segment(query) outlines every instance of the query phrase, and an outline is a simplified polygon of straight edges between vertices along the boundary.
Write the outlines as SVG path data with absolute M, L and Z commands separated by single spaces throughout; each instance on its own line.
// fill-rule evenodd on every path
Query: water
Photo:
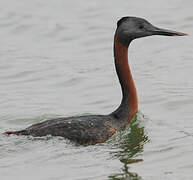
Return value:
M 0 133 L 9 130 L 18 130 L 35 123 L 51 118 L 84 114 L 103 114 L 111 112 L 119 105 L 121 96 L 119 84 L 116 75 L 113 62 L 112 42 L 117 20 L 124 15 L 133 15 L 143 17 L 158 26 L 189 33 L 189 37 L 150 37 L 137 40 L 132 43 L 129 52 L 129 59 L 138 92 L 140 111 L 130 126 L 113 136 L 108 142 L 91 146 L 78 146 L 64 139 L 51 137 L 39 138 L 7 136 L 0 135 L 0 177 L 4 180 L 16 179 L 59 180 L 129 180 L 157 180 L 161 179 L 176 180 L 189 180 L 193 178 L 193 164 L 192 160 L 193 148 L 193 88 L 192 73 L 193 65 L 192 57 L 193 36 L 192 38 L 193 18 L 192 14 L 193 0 L 172 0 L 142 1 L 132 0 L 128 1 L 120 0 L 75 1 L 50 0 L 42 1 L 38 0 L 32 1 L 0 0 L 0 37 L 1 41 L 0 52 Z

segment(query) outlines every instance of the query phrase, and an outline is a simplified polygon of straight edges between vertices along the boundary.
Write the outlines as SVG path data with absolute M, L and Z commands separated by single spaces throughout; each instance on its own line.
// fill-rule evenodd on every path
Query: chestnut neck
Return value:
M 128 46 L 122 44 L 119 40 L 117 36 L 115 34 L 114 43 L 114 53 L 115 65 L 116 71 L 118 76 L 122 91 L 122 100 L 120 106 L 112 113 L 118 120 L 123 122 L 123 124 L 127 124 L 131 120 L 134 115 L 138 110 L 138 105 L 137 94 L 135 85 L 130 68 L 128 62 Z

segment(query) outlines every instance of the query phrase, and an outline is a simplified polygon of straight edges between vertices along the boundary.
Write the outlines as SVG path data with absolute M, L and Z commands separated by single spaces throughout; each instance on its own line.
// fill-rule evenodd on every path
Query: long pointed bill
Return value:
M 153 34 L 156 35 L 172 36 L 184 36 L 188 35 L 188 34 L 180 32 L 169 30 L 165 29 L 161 29 L 156 27 L 153 31 Z

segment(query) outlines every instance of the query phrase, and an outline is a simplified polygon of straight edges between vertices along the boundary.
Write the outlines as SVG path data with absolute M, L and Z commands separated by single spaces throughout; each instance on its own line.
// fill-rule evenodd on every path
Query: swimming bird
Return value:
M 121 86 L 122 94 L 122 100 L 120 104 L 116 110 L 109 114 L 105 115 L 95 115 L 79 116 L 59 118 L 49 120 L 32 125 L 23 130 L 17 131 L 8 131 L 4 134 L 26 135 L 30 135 L 36 137 L 44 136 L 48 135 L 57 136 L 61 136 L 68 139 L 76 142 L 80 144 L 94 144 L 103 142 L 106 140 L 121 128 L 127 125 L 132 119 L 138 110 L 138 102 L 136 89 L 134 81 L 131 72 L 128 61 L 128 48 L 132 40 L 143 37 L 155 35 L 172 36 L 183 36 L 188 34 L 179 32 L 163 29 L 156 27 L 143 18 L 135 17 L 123 17 L 117 22 L 117 26 L 114 37 L 114 58 L 115 66 L 119 81 Z

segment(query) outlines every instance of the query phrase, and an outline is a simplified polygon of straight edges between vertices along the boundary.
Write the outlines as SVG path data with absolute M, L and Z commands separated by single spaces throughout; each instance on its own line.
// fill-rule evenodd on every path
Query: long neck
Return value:
M 115 34 L 114 43 L 114 55 L 116 71 L 121 85 L 122 93 L 122 100 L 120 106 L 112 113 L 118 120 L 124 122 L 122 123 L 127 124 L 131 120 L 133 116 L 138 110 L 138 104 L 136 88 L 134 82 L 128 62 L 128 47 L 120 43 L 117 36 Z

